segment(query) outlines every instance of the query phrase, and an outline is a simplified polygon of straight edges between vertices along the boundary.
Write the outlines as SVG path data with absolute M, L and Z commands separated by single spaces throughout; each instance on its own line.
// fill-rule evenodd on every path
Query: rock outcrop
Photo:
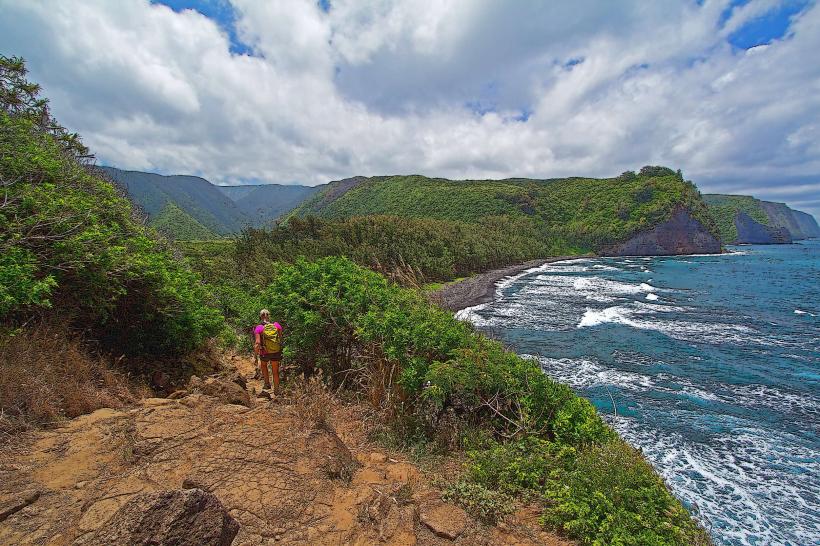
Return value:
M 203 380 L 196 376 L 192 376 L 189 382 L 189 391 L 194 392 L 200 392 L 206 395 L 215 397 L 225 403 L 234 404 L 250 407 L 251 405 L 250 397 L 244 386 L 234 380 L 215 377 L 208 377 Z
M 627 241 L 604 250 L 601 254 L 607 256 L 648 256 L 721 253 L 721 243 L 703 224 L 692 216 L 689 210 L 679 206 L 674 209 L 670 219 L 647 231 L 641 232 Z
M 136 495 L 120 508 L 108 522 L 95 533 L 91 544 L 117 544 L 167 546 L 230 546 L 239 531 L 239 524 L 228 512 L 216 496 L 199 489 L 178 489 Z
M 775 227 L 762 224 L 756 221 L 750 216 L 742 211 L 738 211 L 735 217 L 734 222 L 737 232 L 737 239 L 731 243 L 744 244 L 787 244 L 792 242 L 792 236 L 789 230 L 784 227 Z

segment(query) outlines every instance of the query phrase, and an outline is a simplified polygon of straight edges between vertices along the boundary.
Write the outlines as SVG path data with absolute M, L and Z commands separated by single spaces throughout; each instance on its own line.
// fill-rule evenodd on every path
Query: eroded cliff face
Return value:
M 735 217 L 734 222 L 737 232 L 737 239 L 733 243 L 746 244 L 785 244 L 792 243 L 792 235 L 788 229 L 784 227 L 775 227 L 762 224 L 756 221 L 751 216 L 740 210 Z
M 714 235 L 709 232 L 703 224 L 692 216 L 689 210 L 683 207 L 677 207 L 673 212 L 671 218 L 649 230 L 638 234 L 625 242 L 605 250 L 601 254 L 607 256 L 648 256 L 721 253 L 721 243 Z
M 794 217 L 804 236 L 808 238 L 815 238 L 820 237 L 820 227 L 813 216 L 805 212 L 794 210 L 793 213 Z

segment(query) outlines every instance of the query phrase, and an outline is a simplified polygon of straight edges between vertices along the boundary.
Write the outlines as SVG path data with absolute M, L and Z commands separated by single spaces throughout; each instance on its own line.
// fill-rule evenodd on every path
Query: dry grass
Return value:
M 315 429 L 324 429 L 328 424 L 328 417 L 336 402 L 335 398 L 322 380 L 320 373 L 307 379 L 300 377 L 295 378 L 288 386 L 286 397 L 295 408 L 296 412 L 308 427 Z
M 148 394 L 147 387 L 141 386 L 122 373 L 113 370 L 103 358 L 91 355 L 76 339 L 71 338 L 63 328 L 42 325 L 0 338 L 0 432 L 7 434 L 51 424 L 105 407 L 117 408 Z

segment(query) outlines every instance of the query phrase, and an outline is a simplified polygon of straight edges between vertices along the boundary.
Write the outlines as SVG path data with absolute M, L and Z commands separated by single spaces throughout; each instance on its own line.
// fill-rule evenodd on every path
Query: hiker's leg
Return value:
M 260 365 L 264 384 L 264 388 L 270 388 L 271 382 L 270 384 L 270 379 L 268 369 L 268 364 L 265 360 L 260 357 L 259 362 L 260 360 Z
M 280 366 L 280 361 L 276 361 L 272 360 L 271 363 L 271 369 L 273 376 L 273 384 L 274 392 L 278 392 L 279 388 L 280 378 L 279 370 Z

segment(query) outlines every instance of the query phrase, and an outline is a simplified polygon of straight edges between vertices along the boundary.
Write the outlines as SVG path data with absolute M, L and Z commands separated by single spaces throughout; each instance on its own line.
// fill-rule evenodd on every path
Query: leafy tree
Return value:
M 133 219 L 131 206 L 111 184 L 89 172 L 87 151 L 76 136 L 61 127 L 51 118 L 45 100 L 38 98 L 39 87 L 26 81 L 22 60 L 4 58 L 0 59 L 0 232 L 0 319 L 6 327 L 24 322 L 52 307 L 63 321 L 89 333 L 106 347 L 128 354 L 171 354 L 189 351 L 220 330 L 222 323 L 218 312 L 206 304 L 210 296 L 198 277 L 173 257 L 170 251 L 152 232 Z

